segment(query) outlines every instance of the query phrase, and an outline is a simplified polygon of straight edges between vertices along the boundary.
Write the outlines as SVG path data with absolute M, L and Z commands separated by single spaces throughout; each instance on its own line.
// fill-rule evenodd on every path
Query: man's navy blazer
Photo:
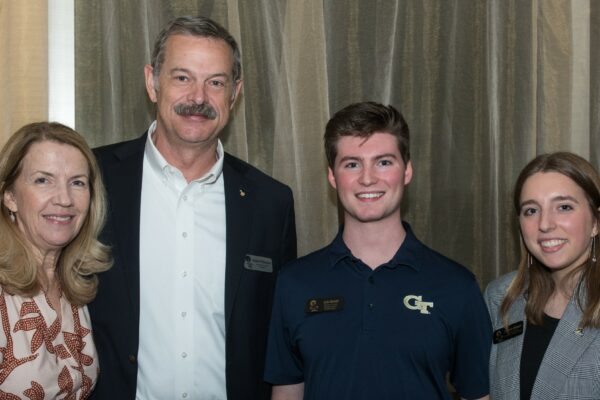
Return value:
M 226 153 L 223 166 L 226 214 L 225 316 L 226 324 L 226 384 L 228 400 L 270 399 L 270 386 L 262 381 L 267 334 L 276 275 L 282 265 L 296 257 L 296 240 L 293 198 L 290 188 L 280 183 L 248 164 Z M 140 138 L 95 149 L 107 192 L 109 207 L 107 223 L 101 235 L 101 241 L 111 246 L 115 265 L 110 270 L 101 274 L 97 297 L 89 306 L 100 365 L 100 376 L 93 395 L 94 399 L 135 399 L 139 334 L 140 291 L 139 270 L 140 207 L 144 151 L 147 133 Z M 244 268 L 244 259 L 248 254 L 272 259 L 273 273 L 251 270 Z M 158 293 L 160 297 L 170 293 Z

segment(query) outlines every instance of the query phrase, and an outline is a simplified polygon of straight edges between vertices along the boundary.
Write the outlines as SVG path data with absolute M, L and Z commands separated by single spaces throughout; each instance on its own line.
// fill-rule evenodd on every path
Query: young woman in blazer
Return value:
M 520 225 L 522 255 L 518 269 L 490 283 L 484 294 L 494 327 L 494 340 L 490 361 L 490 394 L 492 399 L 572 399 L 600 399 L 600 275 L 598 241 L 600 194 L 600 176 L 588 161 L 572 153 L 560 152 L 538 156 L 523 169 L 516 182 L 513 201 Z

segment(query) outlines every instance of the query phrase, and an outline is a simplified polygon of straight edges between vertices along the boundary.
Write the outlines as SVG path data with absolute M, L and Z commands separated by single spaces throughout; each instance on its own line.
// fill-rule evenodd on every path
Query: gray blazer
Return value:
M 579 332 L 578 327 L 582 313 L 574 297 L 568 305 L 560 321 L 545 353 L 532 392 L 531 400 L 554 400 L 600 399 L 600 329 L 586 329 Z M 490 396 L 492 400 L 520 400 L 519 380 L 521 355 L 524 333 L 520 335 L 497 344 L 493 344 L 490 359 Z M 512 271 L 489 284 L 484 295 L 492 321 L 494 331 L 503 327 L 499 309 L 508 287 L 517 273 Z M 525 328 L 525 299 L 521 296 L 512 305 L 508 314 L 508 325 L 522 320 Z

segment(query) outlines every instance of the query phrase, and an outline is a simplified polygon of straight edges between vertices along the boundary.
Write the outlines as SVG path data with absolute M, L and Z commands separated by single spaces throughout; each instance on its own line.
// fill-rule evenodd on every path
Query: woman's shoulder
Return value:
M 505 293 L 508 287 L 512 282 L 515 278 L 517 274 L 517 271 L 512 271 L 508 273 L 497 278 L 488 284 L 486 291 L 492 294 L 501 293 Z
M 497 305 L 501 303 L 505 296 L 508 288 L 515 278 L 518 271 L 513 271 L 509 273 L 499 277 L 489 283 L 484 293 L 484 297 L 489 309 L 494 305 Z

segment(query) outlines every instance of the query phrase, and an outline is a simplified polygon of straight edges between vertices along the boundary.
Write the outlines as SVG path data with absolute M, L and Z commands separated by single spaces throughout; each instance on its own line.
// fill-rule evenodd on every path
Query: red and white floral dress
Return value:
M 64 296 L 60 297 L 61 317 L 60 319 L 43 292 L 31 298 L 26 298 L 16 295 L 10 295 L 0 288 L 0 400 L 25 399 L 86 399 L 90 394 L 95 384 L 99 372 L 97 355 L 91 332 L 91 324 L 87 307 L 77 307 L 70 304 Z

